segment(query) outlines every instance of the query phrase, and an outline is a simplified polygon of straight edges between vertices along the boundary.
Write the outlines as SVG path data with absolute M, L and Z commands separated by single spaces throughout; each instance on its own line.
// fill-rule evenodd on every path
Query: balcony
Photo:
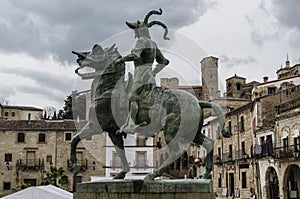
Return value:
M 298 107 L 300 107 L 300 98 L 297 98 L 297 99 L 290 101 L 286 103 L 281 104 L 277 106 L 276 105 L 277 114 L 280 114 L 294 109 Z
M 240 150 L 236 151 L 236 159 L 241 160 L 245 160 L 249 159 L 249 155 L 243 150 Z
M 17 170 L 26 171 L 40 171 L 44 169 L 44 160 L 39 158 L 40 159 L 18 159 L 17 161 L 16 168 Z
M 223 156 L 222 160 L 223 162 L 232 163 L 235 161 L 233 157 L 233 154 L 231 153 L 223 153 L 223 154 L 222 158 Z
M 293 145 L 282 147 L 280 147 L 274 148 L 274 158 L 277 159 L 284 159 L 291 158 L 300 159 L 300 144 L 296 144 L 298 145 Z
M 81 165 L 80 166 L 81 171 L 83 171 L 83 172 L 87 170 L 88 168 L 88 160 L 86 159 L 84 160 L 77 160 L 77 164 Z M 68 158 L 67 162 L 67 166 L 69 171 L 73 171 L 72 163 Z
M 213 163 L 220 166 L 220 164 L 221 166 L 223 162 L 222 161 L 221 157 L 217 155 L 218 156 L 214 156 L 213 159 Z
M 255 158 L 261 158 L 266 157 L 273 156 L 274 152 L 273 145 L 273 143 L 265 143 L 261 145 L 255 145 L 253 149 L 253 154 Z

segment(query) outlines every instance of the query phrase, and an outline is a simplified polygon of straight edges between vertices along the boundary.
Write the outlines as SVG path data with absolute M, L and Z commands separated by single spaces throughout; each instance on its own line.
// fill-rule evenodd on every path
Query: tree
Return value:
M 55 120 L 57 120 L 57 114 L 55 109 L 52 119 Z
M 55 107 L 47 106 L 49 107 L 45 107 L 44 110 L 44 119 L 53 119 L 54 115 L 56 112 L 56 108 Z
M 65 173 L 65 171 L 62 167 L 58 168 L 54 166 L 51 166 L 49 171 L 46 171 L 46 178 L 43 179 L 42 184 L 43 185 L 53 185 L 59 187 L 59 185 L 64 188 L 67 188 L 69 184 L 69 180 L 67 175 L 63 174 Z
M 63 119 L 73 119 L 72 104 L 72 94 L 68 96 L 67 97 L 65 101 L 64 99 L 65 104 L 63 110 Z
M 7 97 L 5 97 L 0 100 L 0 104 L 7 105 L 11 104 L 10 103 Z
M 65 102 L 64 105 L 63 110 L 59 110 L 58 115 L 58 119 L 75 119 L 78 117 L 81 119 L 85 119 L 86 107 L 86 94 L 84 93 L 78 93 L 77 91 L 73 91 L 64 101 Z

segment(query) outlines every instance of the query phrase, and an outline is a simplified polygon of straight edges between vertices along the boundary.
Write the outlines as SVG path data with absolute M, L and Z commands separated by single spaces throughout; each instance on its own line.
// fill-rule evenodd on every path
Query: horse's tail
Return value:
M 221 106 L 218 104 L 213 102 L 199 101 L 199 104 L 201 108 L 212 108 L 214 112 L 218 118 L 220 125 L 220 129 L 223 136 L 227 138 L 231 136 L 231 132 L 229 132 L 225 131 L 225 127 L 224 129 L 225 123 L 225 117 L 222 110 Z

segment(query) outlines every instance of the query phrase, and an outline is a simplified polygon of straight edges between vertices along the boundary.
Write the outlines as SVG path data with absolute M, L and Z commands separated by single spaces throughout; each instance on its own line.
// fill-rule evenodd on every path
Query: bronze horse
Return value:
M 131 75 L 129 75 L 129 80 L 125 81 L 124 77 L 125 73 L 125 63 L 119 63 L 114 61 L 122 57 L 115 46 L 103 49 L 100 45 L 95 45 L 91 52 L 86 52 L 82 53 L 72 52 L 78 56 L 77 62 L 80 66 L 75 72 L 84 79 L 93 78 L 91 89 L 91 98 L 90 117 L 89 121 L 71 141 L 71 158 L 74 176 L 80 171 L 80 167 L 77 163 L 76 154 L 76 146 L 81 140 L 96 134 L 100 134 L 105 131 L 111 139 L 122 162 L 122 171 L 115 176 L 114 179 L 123 179 L 130 168 L 127 161 L 124 149 L 124 143 L 123 139 L 126 134 L 119 133 L 120 126 L 124 124 L 128 113 L 129 99 L 128 92 L 130 89 Z M 182 144 L 188 146 L 191 142 L 202 145 L 207 149 L 206 166 L 206 173 L 203 178 L 211 178 L 210 173 L 212 169 L 213 149 L 213 141 L 207 137 L 201 132 L 203 124 L 203 108 L 212 108 L 219 120 L 221 132 L 224 137 L 229 137 L 231 133 L 225 132 L 224 127 L 225 120 L 221 107 L 217 104 L 210 102 L 199 101 L 195 96 L 185 91 L 176 89 L 172 90 L 163 90 L 159 87 L 153 87 L 151 92 L 144 96 L 142 101 L 139 102 L 139 110 L 137 116 L 137 122 L 146 124 L 146 126 L 139 126 L 135 131 L 147 137 L 153 136 L 160 131 L 164 133 L 167 146 L 169 150 L 169 156 L 154 173 L 146 175 L 145 180 L 152 180 L 156 177 L 161 176 L 164 170 L 172 163 L 180 157 L 186 148 L 182 149 Z M 95 72 L 87 74 L 80 74 L 78 70 L 85 67 L 95 68 Z

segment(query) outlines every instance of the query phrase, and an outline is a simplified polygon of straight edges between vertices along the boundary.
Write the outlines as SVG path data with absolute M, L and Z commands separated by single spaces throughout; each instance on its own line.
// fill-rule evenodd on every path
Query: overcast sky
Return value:
M 288 53 L 292 65 L 300 62 L 299 46 L 300 40 L 300 0 L 249 0 L 245 1 L 237 0 L 220 0 L 216 1 L 202 0 L 163 0 L 157 1 L 125 0 L 113 0 L 109 1 L 99 0 L 45 0 L 41 1 L 33 0 L 0 0 L 0 7 L 0 103 L 6 99 L 11 105 L 28 105 L 43 108 L 47 106 L 52 106 L 58 109 L 62 108 L 66 97 L 73 89 L 77 89 L 76 85 L 84 84 L 74 73 L 76 57 L 70 53 L 74 50 L 81 51 L 90 50 L 93 45 L 105 41 L 111 45 L 118 42 L 117 35 L 121 35 L 125 40 L 132 41 L 128 47 L 130 49 L 134 44 L 133 32 L 125 25 L 125 21 L 131 21 L 142 20 L 149 10 L 163 8 L 163 16 L 152 16 L 150 20 L 158 20 L 164 22 L 171 31 L 171 35 L 178 34 L 189 41 L 184 43 L 192 47 L 195 43 L 207 53 L 200 52 L 198 57 L 195 50 L 191 51 L 192 59 L 198 61 L 198 69 L 180 69 L 180 61 L 169 52 L 170 68 L 175 67 L 177 73 L 186 72 L 191 74 L 191 83 L 200 85 L 200 78 L 193 70 L 200 70 L 200 62 L 204 55 L 219 57 L 219 73 L 222 84 L 229 77 L 236 74 L 247 78 L 247 83 L 254 80 L 259 81 L 266 75 L 272 79 L 276 79 L 276 70 L 284 64 Z M 159 26 L 151 28 L 160 31 L 161 37 L 163 32 Z M 166 70 L 161 75 L 170 76 Z M 163 48 L 166 44 L 157 43 Z M 179 49 L 174 52 L 181 54 Z

